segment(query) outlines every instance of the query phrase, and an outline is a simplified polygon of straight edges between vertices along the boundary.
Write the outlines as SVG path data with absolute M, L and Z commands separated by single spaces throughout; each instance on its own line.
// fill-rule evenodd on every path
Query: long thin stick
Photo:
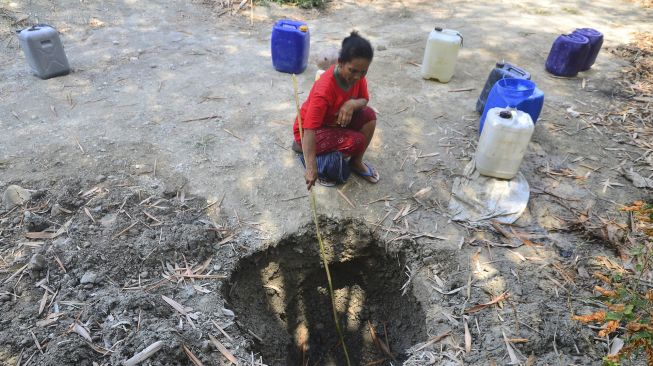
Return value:
M 319 226 L 317 215 L 317 208 L 314 190 L 310 190 L 310 200 L 317 237 L 320 249 L 321 257 L 325 269 L 332 305 L 333 314 L 336 328 L 340 341 L 342 345 L 346 360 L 348 366 L 351 366 L 350 360 L 342 331 L 340 326 L 336 308 L 335 298 L 334 293 L 330 271 Z M 303 132 L 302 121 L 300 112 L 297 81 L 295 74 L 292 74 L 292 78 L 294 90 L 296 106 L 300 135 L 300 141 L 303 146 Z

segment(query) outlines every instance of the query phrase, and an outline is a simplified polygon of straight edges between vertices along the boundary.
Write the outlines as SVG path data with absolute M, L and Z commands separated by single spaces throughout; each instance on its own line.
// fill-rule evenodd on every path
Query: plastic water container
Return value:
M 273 28 L 271 39 L 271 50 L 273 67 L 278 71 L 288 73 L 299 74 L 305 71 L 308 64 L 310 41 L 310 33 L 307 24 L 303 22 L 284 19 L 276 22 Z
M 476 167 L 480 174 L 502 179 L 512 179 L 518 172 L 534 130 L 534 125 L 530 117 L 527 113 L 512 109 L 498 108 L 493 108 L 488 111 L 488 117 L 479 141 L 475 157 Z
M 545 65 L 547 71 L 557 76 L 572 77 L 576 76 L 581 69 L 586 60 L 590 50 L 590 42 L 588 38 L 582 35 L 573 33 L 568 35 L 560 35 L 553 43 Z
M 531 94 L 526 96 L 522 96 L 515 104 L 514 107 L 519 110 L 528 113 L 535 125 L 541 113 L 544 103 L 544 92 L 540 90 L 533 82 L 534 88 Z M 501 92 L 503 90 L 499 87 L 497 82 L 492 88 L 489 94 L 482 113 L 479 124 L 479 133 L 481 133 L 489 110 L 496 107 L 505 108 L 508 104 Z M 527 81 L 531 83 L 533 81 Z
M 323 74 L 325 73 L 325 70 L 320 69 L 319 68 L 316 72 L 314 81 L 318 81 Z
M 421 74 L 424 79 L 434 79 L 444 83 L 448 83 L 454 74 L 456 62 L 459 50 L 463 45 L 463 38 L 461 34 L 454 30 L 436 27 L 430 34 L 427 41 L 421 68 Z
M 62 75 L 68 74 L 70 70 L 69 64 L 62 44 L 57 31 L 51 26 L 44 24 L 39 24 L 18 32 L 20 46 L 23 50 L 25 56 L 34 74 L 42 79 L 46 79 Z
M 531 76 L 528 72 L 512 64 L 504 62 L 497 62 L 495 68 L 490 72 L 483 89 L 476 103 L 476 110 L 479 114 L 483 112 L 488 95 L 496 82 L 501 79 L 508 78 L 517 78 L 530 80 Z
M 594 63 L 598 55 L 600 50 L 603 43 L 603 34 L 597 30 L 590 28 L 579 28 L 574 31 L 573 34 L 578 34 L 584 36 L 588 38 L 590 43 L 590 48 L 587 56 L 580 69 L 580 71 L 584 71 L 589 70 Z

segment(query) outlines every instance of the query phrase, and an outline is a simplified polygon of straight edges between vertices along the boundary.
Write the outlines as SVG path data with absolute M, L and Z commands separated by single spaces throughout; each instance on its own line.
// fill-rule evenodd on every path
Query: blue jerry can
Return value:
M 534 124 L 537 122 L 543 106 L 544 99 L 544 95 L 543 91 L 536 87 L 535 87 L 531 95 L 518 102 L 515 106 L 517 110 L 525 112 L 529 114 Z M 496 107 L 505 108 L 507 103 L 499 91 L 498 84 L 497 81 L 492 88 L 488 96 L 479 124 L 479 134 L 481 133 L 489 110 Z
M 546 70 L 552 74 L 557 76 L 572 77 L 576 76 L 583 66 L 586 60 L 590 50 L 590 42 L 587 37 L 579 34 L 572 33 L 568 35 L 560 35 L 553 43 L 545 65 Z
M 584 71 L 589 70 L 594 63 L 597 57 L 603 43 L 603 34 L 595 29 L 589 28 L 582 28 L 574 30 L 573 34 L 578 34 L 584 36 L 588 38 L 590 43 L 590 48 L 587 56 L 580 69 L 580 71 Z
M 495 68 L 490 72 L 483 89 L 476 103 L 476 110 L 478 113 L 482 113 L 489 93 L 491 89 L 498 80 L 505 78 L 517 78 L 530 80 L 530 73 L 512 64 L 504 62 L 497 62 Z
M 273 28 L 271 39 L 271 50 L 273 67 L 278 71 L 288 73 L 298 74 L 304 72 L 308 64 L 308 60 L 310 44 L 310 33 L 307 24 L 303 22 L 283 19 L 276 22 Z

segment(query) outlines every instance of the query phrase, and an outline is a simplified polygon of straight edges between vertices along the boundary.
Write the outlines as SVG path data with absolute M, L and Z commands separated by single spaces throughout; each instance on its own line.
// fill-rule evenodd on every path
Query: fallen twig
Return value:
M 135 222 L 117 234 L 112 237 L 112 239 L 115 239 L 119 237 L 123 234 L 125 233 L 135 226 L 138 222 Z
M 374 327 L 368 319 L 368 323 L 370 334 L 374 344 L 376 345 L 379 350 L 394 361 L 396 361 L 395 357 L 394 356 L 391 352 L 388 344 L 387 344 L 377 336 L 376 331 Z
M 208 120 L 221 117 L 218 115 L 214 115 L 210 116 L 204 117 L 189 119 L 180 121 L 184 123 L 198 121 Z
M 242 141 L 244 139 L 239 136 L 235 134 L 229 130 L 225 128 L 223 128 L 224 131 L 236 138 Z
M 233 338 L 227 334 L 225 330 L 221 327 L 213 320 L 211 320 L 211 321 L 216 328 L 228 339 L 233 342 Z
M 438 342 L 443 339 L 451 335 L 452 331 L 451 329 L 448 330 L 426 341 L 427 342 L 413 351 L 417 352 L 433 344 Z
M 510 296 L 508 292 L 507 291 L 492 299 L 490 302 L 476 305 L 464 311 L 464 313 L 469 314 L 471 314 L 479 311 L 487 307 L 497 303 L 505 300 Z
M 34 341 L 37 348 L 41 354 L 44 354 L 42 347 L 35 335 L 31 330 L 30 333 Z
M 342 198 L 353 208 L 357 208 L 356 207 L 346 195 L 339 189 L 337 189 L 337 191 Z

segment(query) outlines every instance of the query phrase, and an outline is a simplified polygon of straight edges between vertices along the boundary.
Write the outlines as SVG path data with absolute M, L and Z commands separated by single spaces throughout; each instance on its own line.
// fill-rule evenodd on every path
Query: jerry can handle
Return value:
M 29 28 L 28 30 L 31 31 L 37 30 L 37 28 L 45 28 L 43 27 L 53 28 L 50 25 L 42 23 L 38 23 L 40 24 L 36 24 Z
M 40 28 L 47 27 L 52 28 L 50 25 L 46 24 L 35 24 L 28 28 L 20 29 L 15 30 L 15 32 L 19 34 L 20 33 L 24 30 L 30 31 L 34 31 L 38 29 L 36 28 Z
M 305 24 L 298 24 L 292 21 L 281 21 L 276 25 L 280 28 L 284 28 L 301 29 L 299 28 Z
M 461 33 L 456 31 L 455 33 L 459 36 L 461 40 L 460 43 L 461 49 L 463 46 L 463 36 L 460 34 Z M 442 32 L 444 29 L 442 27 L 436 26 L 435 28 L 434 26 L 434 31 L 438 32 Z
M 514 71 L 519 74 L 523 76 L 524 76 L 528 73 L 526 71 L 518 67 L 511 65 L 507 68 L 510 71 Z

